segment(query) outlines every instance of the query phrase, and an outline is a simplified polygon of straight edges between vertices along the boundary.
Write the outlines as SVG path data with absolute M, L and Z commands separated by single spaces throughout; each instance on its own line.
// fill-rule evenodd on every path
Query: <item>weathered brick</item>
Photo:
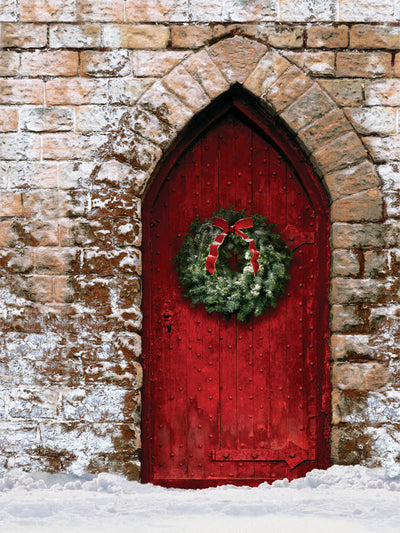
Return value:
M 393 21 L 393 4 L 391 0 L 360 0 L 356 2 L 353 0 L 339 0 L 340 19 L 344 21 L 357 22 L 364 21 L 366 22 L 371 21 L 375 22 L 380 21 Z
M 334 250 L 332 254 L 332 261 L 331 268 L 332 276 L 357 276 L 360 271 L 360 264 L 359 259 L 357 254 L 352 251 L 339 249 L 340 250 Z
M 33 270 L 34 266 L 34 257 L 33 252 L 31 249 L 24 247 L 24 251 L 12 252 L 9 254 L 10 256 L 5 269 L 5 274 L 31 274 Z
M 124 164 L 116 160 L 108 160 L 103 163 L 95 178 L 95 183 L 110 187 L 120 187 L 129 188 L 133 183 L 135 179 L 135 174 L 130 165 Z
M 334 201 L 331 207 L 331 220 L 334 222 L 352 222 L 350 221 L 360 222 L 365 221 L 374 222 L 382 220 L 383 212 L 383 205 L 382 194 L 380 190 L 375 188 L 348 196 Z
M 396 133 L 397 129 L 397 111 L 395 108 L 379 107 L 374 107 L 370 108 L 345 108 L 344 111 L 356 130 L 359 134 L 368 135 L 374 134 L 381 135 L 390 135 Z
M 122 22 L 124 19 L 124 4 L 123 0 L 114 0 L 111 2 L 108 0 L 76 0 L 77 20 L 86 22 L 87 21 L 111 21 Z
M 130 59 L 130 55 L 129 51 L 123 50 L 113 50 L 108 52 L 89 51 L 81 52 L 81 60 L 80 71 L 82 76 L 105 77 L 128 76 L 131 72 Z
M 152 140 L 158 144 L 162 149 L 166 148 L 175 137 L 176 133 L 175 129 L 161 119 L 156 115 L 141 106 L 137 106 L 130 115 L 129 122 L 132 131 L 144 137 L 144 138 Z
M 16 216 L 17 217 L 22 216 L 23 212 L 22 201 L 22 197 L 21 193 L 6 193 L 2 192 L 0 195 L 0 217 L 12 217 Z
M 270 103 L 279 114 L 282 111 L 286 108 L 308 89 L 312 86 L 312 80 L 307 77 L 301 70 L 294 66 L 292 66 L 283 73 L 280 77 L 265 94 L 262 98 Z
M 14 79 L 0 79 L 0 104 L 42 104 L 44 100 L 44 85 L 42 81 L 38 80 Z
M 290 51 L 283 54 L 296 65 L 304 70 L 308 71 L 310 74 L 320 76 L 333 76 L 335 72 L 335 53 L 330 51 L 324 51 L 298 52 Z
M 0 107 L 0 132 L 10 132 L 18 130 L 18 112 L 17 108 L 9 107 Z
M 379 105 L 396 106 L 400 106 L 400 80 L 394 79 L 387 79 L 383 80 L 365 81 L 365 104 L 371 106 Z
M 394 135 L 390 137 L 364 137 L 363 141 L 368 151 L 375 162 L 384 162 L 394 160 L 400 160 L 400 135 Z
M 335 0 L 326 0 L 322 1 L 318 0 L 314 2 L 295 2 L 292 0 L 279 0 L 280 21 L 290 22 L 295 21 L 306 22 L 315 20 L 320 21 L 335 21 L 337 9 Z
M 348 46 L 348 27 L 344 25 L 336 26 L 323 26 L 317 25 L 315 26 L 310 26 L 307 31 L 307 46 L 313 48 L 344 48 Z
M 281 25 L 277 26 L 273 26 L 269 28 L 267 33 L 268 37 L 268 41 L 271 46 L 278 48 L 302 48 L 304 36 L 303 38 L 304 31 L 303 27 L 299 26 L 298 27 L 289 25 Z
M 193 112 L 173 94 L 165 89 L 161 83 L 157 82 L 140 98 L 139 102 L 144 106 L 164 120 L 178 131 L 192 118 Z
M 87 136 L 76 134 L 66 134 L 60 133 L 58 134 L 45 134 L 43 137 L 43 159 L 49 159 L 60 160 L 73 159 L 92 160 L 98 153 L 102 145 L 104 145 L 107 140 L 107 136 L 98 134 Z
M 182 61 L 188 56 L 188 52 L 166 51 L 138 51 L 132 53 L 132 68 L 134 76 L 144 76 L 159 77 L 165 75 L 175 66 Z
M 189 74 L 183 66 L 177 65 L 170 74 L 163 78 L 162 82 L 166 87 L 168 89 L 179 97 L 185 104 L 189 108 L 196 112 L 205 107 L 211 101 L 197 81 Z
M 40 159 L 41 145 L 39 136 L 34 134 L 7 133 L 0 135 L 0 158 L 7 160 L 27 160 L 31 159 L 33 160 Z
M 391 54 L 387 52 L 364 52 L 353 51 L 349 52 L 337 52 L 337 77 L 353 77 L 370 78 L 391 77 Z
M 376 251 L 371 250 L 364 253 L 364 266 L 365 276 L 373 278 L 379 278 L 383 277 L 388 274 L 388 264 L 389 256 L 387 252 L 380 250 Z
M 339 170 L 358 163 L 366 158 L 365 150 L 361 142 L 356 134 L 351 132 L 331 142 L 313 153 L 312 158 L 312 162 L 320 169 L 323 174 Z
M 170 37 L 170 29 L 164 26 L 152 25 L 109 24 L 104 26 L 103 33 L 104 46 L 113 48 L 142 49 L 155 49 L 160 48 L 162 49 L 166 47 Z
M 96 190 L 92 192 L 91 199 L 91 205 L 89 215 L 90 220 L 102 220 L 109 217 L 115 220 L 119 217 L 127 216 L 136 219 L 140 219 L 140 215 L 141 205 L 139 199 L 133 197 L 131 193 L 115 189 L 111 191 Z
M 112 130 L 117 128 L 123 114 L 127 112 L 127 109 L 122 107 L 112 108 L 101 106 L 80 106 L 76 108 L 76 131 L 80 132 L 103 131 Z
M 54 189 L 50 190 L 34 190 L 23 192 L 23 207 L 24 213 L 27 218 L 43 218 L 47 221 L 50 219 L 56 219 L 59 217 L 65 216 L 67 210 L 66 201 L 66 195 L 65 191 L 60 191 Z
M 386 49 L 391 49 L 395 50 L 400 48 L 400 28 L 397 26 L 355 25 L 351 27 L 350 34 L 350 48 L 365 49 L 377 49 L 381 48 Z
M 59 164 L 59 184 L 60 188 L 65 189 L 81 188 L 86 189 L 89 187 L 92 179 L 92 175 L 95 169 L 95 163 L 91 162 L 63 162 Z
M 320 88 L 317 83 L 313 85 L 313 86 L 300 96 L 288 107 L 284 111 L 281 115 L 281 117 L 291 129 L 297 132 L 312 122 L 321 118 L 334 108 L 334 104 L 324 92 Z
M 7 22 L 12 21 L 16 21 L 18 18 L 18 13 L 17 4 L 16 0 L 2 0 L 1 6 L 0 17 L 0 21 L 3 21 Z
M 74 291 L 69 282 L 70 278 L 69 276 L 55 276 L 54 279 L 54 298 L 56 302 L 61 303 L 68 303 L 72 301 L 74 295 Z
M 140 78 L 135 79 L 118 78 L 109 80 L 109 98 L 110 104 L 116 104 L 132 106 L 145 91 L 148 88 L 154 83 L 155 79 L 151 78 L 146 79 Z
M 142 2 L 142 0 L 126 0 L 126 20 L 130 22 L 162 22 L 166 21 L 171 22 L 187 22 L 189 19 L 188 6 L 186 0 L 147 0 L 146 2 Z
M 71 105 L 94 104 L 103 104 L 107 102 L 107 80 L 93 80 L 84 78 L 82 79 L 60 79 L 48 81 L 45 86 L 46 88 L 46 100 L 48 105 Z
M 37 248 L 35 251 L 35 269 L 37 273 L 60 274 L 64 274 L 70 272 L 72 268 L 72 263 L 76 260 L 77 251 L 72 248 Z
M 91 250 L 89 249 L 85 250 L 82 269 L 82 273 L 94 273 L 100 276 L 108 276 L 119 272 L 129 274 L 141 274 L 141 255 L 139 250 L 135 248 L 124 248 L 119 250 Z
M 53 0 L 50 2 L 47 0 L 35 0 L 35 2 L 31 2 L 30 0 L 20 0 L 20 10 L 21 20 L 27 22 L 31 22 L 66 21 L 73 21 L 75 17 L 75 0 Z
M 21 55 L 21 74 L 25 76 L 37 77 L 38 76 L 75 76 L 78 71 L 78 53 L 73 51 L 59 51 L 55 52 L 49 51 L 37 51 L 33 52 L 23 52 Z
M 331 330 L 334 332 L 343 332 L 352 331 L 363 325 L 364 321 L 357 308 L 353 305 L 337 305 L 335 304 L 331 306 Z
M 98 24 L 91 23 L 93 24 L 73 24 L 58 24 L 50 26 L 49 33 L 49 43 L 51 48 L 93 48 L 100 47 L 102 42 L 101 35 L 101 26 Z
M 352 129 L 349 122 L 340 111 L 335 109 L 299 132 L 298 138 L 304 147 L 307 153 L 311 153 L 321 147 L 330 142 L 334 139 L 340 137 Z
M 328 93 L 339 106 L 356 106 L 361 104 L 362 100 L 362 85 L 361 80 L 348 80 L 344 79 L 336 80 L 325 80 L 321 79 L 317 81 Z
M 72 108 L 52 107 L 42 107 L 40 108 L 24 108 L 21 112 L 21 129 L 36 132 L 53 131 L 68 131 L 72 129 L 74 120 Z
M 331 286 L 331 303 L 348 304 L 366 302 L 370 303 L 379 301 L 384 297 L 389 287 L 380 281 L 372 279 L 359 279 L 333 278 Z
M 355 166 L 351 166 L 342 170 L 327 174 L 323 177 L 326 183 L 331 197 L 334 200 L 366 190 L 378 187 L 381 184 L 372 164 L 368 161 L 364 161 L 360 164 Z
M 211 27 L 207 25 L 202 26 L 200 25 L 179 25 L 177 26 L 172 26 L 171 31 L 171 42 L 173 48 L 197 48 L 206 44 L 213 36 L 213 31 Z
M 19 71 L 19 64 L 20 62 L 18 53 L 13 51 L 0 51 L 0 76 L 6 77 L 11 76 L 17 76 Z
M 337 363 L 333 365 L 332 374 L 332 387 L 344 390 L 363 390 L 365 391 L 376 390 L 388 384 L 389 373 L 387 368 L 381 364 L 376 362 L 367 363 Z
M 1 29 L 1 38 L 0 42 L 2 47 L 9 48 L 15 47 L 18 48 L 41 48 L 47 45 L 47 24 L 33 24 L 11 23 L 3 23 Z
M 365 413 L 368 409 L 368 400 L 365 392 L 347 391 L 335 390 L 332 391 L 332 423 L 337 424 L 348 421 L 353 421 L 355 417 L 359 418 L 361 415 L 365 419 Z
M 4 172 L 8 177 L 8 186 L 10 189 L 41 188 L 47 189 L 57 187 L 57 166 L 55 163 L 43 162 L 19 161 L 6 163 L 4 164 L 4 168 L 0 165 L 0 177 Z
M 370 336 L 365 334 L 351 335 L 333 334 L 331 337 L 332 358 L 336 360 L 352 359 L 357 358 L 368 358 L 372 357 L 373 353 Z
M 250 41 L 236 35 L 235 37 L 218 42 L 209 49 L 209 54 L 231 85 L 236 82 L 243 83 L 256 66 L 260 58 L 266 51 L 266 47 L 259 43 Z M 240 54 L 236 53 L 238 49 L 242 50 Z
M 358 247 L 367 249 L 377 247 L 382 247 L 384 243 L 383 238 L 383 228 L 381 224 L 376 224 L 372 223 L 362 224 L 334 223 L 332 226 L 332 243 L 334 248 L 347 248 Z
M 246 88 L 258 96 L 262 96 L 280 77 L 289 67 L 291 63 L 278 54 L 273 52 L 267 52 L 259 61 L 256 67 L 245 81 L 244 86 Z
M 214 98 L 228 89 L 229 85 L 219 70 L 213 62 L 205 50 L 204 50 L 194 55 L 189 56 L 183 63 L 184 67 L 203 88 L 210 98 Z

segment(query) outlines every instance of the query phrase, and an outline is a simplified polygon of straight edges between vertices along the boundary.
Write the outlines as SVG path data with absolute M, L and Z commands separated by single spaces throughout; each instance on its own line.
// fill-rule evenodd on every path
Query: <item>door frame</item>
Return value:
M 327 192 L 294 138 L 276 115 L 271 114 L 260 101 L 239 84 L 235 84 L 231 89 L 214 100 L 209 106 L 194 117 L 180 133 L 159 162 L 148 185 L 144 194 L 142 207 L 143 243 L 150 242 L 150 225 L 153 206 L 159 191 L 170 171 L 184 151 L 209 127 L 230 109 L 235 108 L 241 113 L 243 119 L 247 121 L 280 152 L 284 154 L 297 173 L 298 177 L 310 199 L 319 220 L 317 240 L 326 251 L 319 254 L 319 271 L 318 290 L 325 296 L 318 299 L 318 323 L 320 332 L 317 336 L 317 378 L 321 386 L 317 388 L 317 409 L 319 413 L 317 424 L 317 468 L 327 468 L 331 465 L 330 442 L 331 416 L 331 385 L 329 313 L 330 247 L 329 243 L 330 227 L 330 208 Z M 143 374 L 141 431 L 142 435 L 141 483 L 151 482 L 151 396 L 148 355 L 150 351 L 150 341 L 148 332 L 150 332 L 151 300 L 143 298 L 143 341 L 142 360 Z M 143 246 L 143 270 L 151 263 L 147 248 Z M 143 297 L 146 293 L 145 278 L 143 280 Z

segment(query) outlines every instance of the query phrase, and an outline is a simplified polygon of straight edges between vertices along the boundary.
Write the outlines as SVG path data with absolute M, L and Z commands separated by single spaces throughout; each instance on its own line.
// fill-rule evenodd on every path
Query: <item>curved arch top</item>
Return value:
M 314 170 L 324 182 L 330 198 L 334 200 L 339 197 L 335 189 L 335 173 L 347 168 L 364 164 L 367 171 L 372 168 L 363 145 L 348 119 L 337 105 L 309 75 L 275 50 L 269 50 L 263 45 L 248 38 L 235 36 L 223 40 L 192 54 L 149 88 L 138 101 L 136 115 L 144 112 L 150 125 L 144 129 L 140 120 L 134 128 L 154 145 L 159 146 L 164 151 L 176 141 L 177 137 L 196 115 L 236 84 L 241 85 L 265 107 L 270 115 L 276 117 L 286 129 L 296 137 L 298 144 L 309 158 Z M 144 169 L 146 186 L 160 159 L 160 153 L 153 148 L 146 147 L 153 152 L 151 162 Z M 341 183 L 340 198 L 354 194 L 354 190 L 345 181 Z

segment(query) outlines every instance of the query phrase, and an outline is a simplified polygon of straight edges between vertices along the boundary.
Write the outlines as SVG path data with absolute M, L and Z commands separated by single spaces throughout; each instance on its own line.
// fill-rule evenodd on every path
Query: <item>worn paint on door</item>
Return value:
M 328 206 L 321 187 L 300 153 L 268 118 L 261 119 L 247 104 L 236 101 L 190 143 L 179 144 L 147 194 L 144 206 L 144 345 L 143 480 L 167 486 L 186 487 L 203 487 L 226 483 L 255 485 L 267 480 L 299 477 L 315 467 L 327 467 L 329 463 L 329 373 L 327 305 L 328 291 Z M 217 313 L 209 314 L 201 307 L 193 308 L 182 295 L 173 260 L 194 217 L 207 218 L 221 206 L 266 216 L 269 223 L 275 223 L 283 238 L 294 252 L 286 293 L 277 306 L 261 317 L 240 324 L 235 318 L 227 321 Z

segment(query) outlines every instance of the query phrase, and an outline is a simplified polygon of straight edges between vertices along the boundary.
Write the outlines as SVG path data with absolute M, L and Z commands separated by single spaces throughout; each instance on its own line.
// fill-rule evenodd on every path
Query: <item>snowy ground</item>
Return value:
M 272 486 L 264 484 L 257 488 L 224 486 L 212 489 L 194 490 L 166 489 L 127 481 L 118 476 L 107 474 L 82 478 L 66 475 L 28 474 L 17 471 L 5 474 L 0 479 L 0 533 L 27 532 L 34 533 L 43 532 L 62 533 L 84 532 L 109 533 L 145 533 L 149 532 L 174 533 L 260 533 L 314 532 L 323 533 L 400 532 L 400 477 L 390 478 L 383 469 L 367 469 L 361 466 L 347 467 L 335 466 L 326 471 L 315 470 L 302 479 L 291 482 L 277 480 Z

